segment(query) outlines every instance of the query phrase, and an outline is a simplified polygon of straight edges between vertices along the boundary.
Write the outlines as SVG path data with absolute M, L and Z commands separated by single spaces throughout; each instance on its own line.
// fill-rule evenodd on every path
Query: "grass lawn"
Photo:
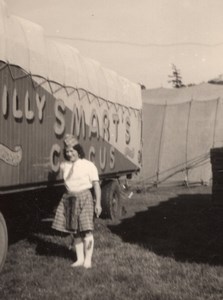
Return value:
M 211 187 L 196 187 L 190 188 L 182 187 L 153 189 L 147 192 L 134 193 L 130 200 L 127 196 L 123 201 L 126 212 L 121 221 L 113 222 L 109 220 L 97 219 L 95 223 L 95 248 L 93 256 L 93 268 L 89 270 L 69 267 L 75 258 L 75 253 L 69 249 L 70 237 L 65 235 L 61 235 L 50 229 L 51 224 L 50 220 L 44 220 L 29 227 L 21 228 L 18 222 L 15 236 L 10 238 L 10 245 L 6 264 L 0 276 L 0 298 L 4 300 L 29 299 L 82 299 L 125 300 L 130 299 L 197 300 L 209 299 L 218 300 L 223 299 L 223 205 L 218 207 L 211 203 Z

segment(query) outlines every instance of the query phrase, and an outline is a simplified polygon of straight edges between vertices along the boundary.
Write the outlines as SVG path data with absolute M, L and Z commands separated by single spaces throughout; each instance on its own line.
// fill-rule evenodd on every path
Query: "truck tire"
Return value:
M 115 180 L 111 180 L 109 181 L 105 181 L 102 185 L 102 216 L 110 219 L 115 220 L 119 219 L 121 216 L 121 209 L 122 209 L 121 205 L 121 201 L 120 188 L 119 183 Z
M 2 270 L 6 257 L 8 249 L 8 234 L 6 225 L 5 220 L 1 212 L 0 213 L 0 246 L 0 271 Z

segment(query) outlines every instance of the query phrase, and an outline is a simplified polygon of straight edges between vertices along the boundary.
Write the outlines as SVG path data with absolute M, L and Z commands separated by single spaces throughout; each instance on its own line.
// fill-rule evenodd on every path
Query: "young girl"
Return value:
M 83 149 L 76 139 L 73 135 L 69 134 L 65 136 L 64 145 L 64 157 L 66 161 L 62 162 L 60 166 L 63 173 L 63 178 L 67 191 L 63 196 L 58 206 L 52 226 L 55 229 L 64 232 L 71 232 L 74 236 L 74 241 L 77 259 L 71 266 L 74 267 L 82 266 L 86 268 L 91 268 L 91 261 L 93 252 L 94 242 L 93 232 L 94 226 L 93 221 L 95 213 L 98 218 L 102 211 L 101 204 L 101 188 L 100 188 L 98 172 L 96 166 L 90 161 L 86 159 Z M 93 188 L 96 200 L 95 206 L 90 189 Z

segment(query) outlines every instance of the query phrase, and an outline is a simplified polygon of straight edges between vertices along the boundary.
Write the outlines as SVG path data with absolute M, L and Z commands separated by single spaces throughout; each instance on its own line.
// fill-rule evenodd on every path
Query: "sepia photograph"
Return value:
M 222 0 L 63 0 L 0 0 L 0 231 L 0 300 L 223 300 L 223 35 Z

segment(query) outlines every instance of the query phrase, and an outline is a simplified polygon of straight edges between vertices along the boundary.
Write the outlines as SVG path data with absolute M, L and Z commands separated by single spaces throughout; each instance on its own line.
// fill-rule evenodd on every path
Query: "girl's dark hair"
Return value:
M 85 158 L 85 153 L 81 145 L 79 144 L 76 145 L 72 147 L 72 148 L 77 151 L 79 158 L 81 159 Z M 69 160 L 66 154 L 66 148 L 64 148 L 63 153 L 65 159 L 68 160 Z

